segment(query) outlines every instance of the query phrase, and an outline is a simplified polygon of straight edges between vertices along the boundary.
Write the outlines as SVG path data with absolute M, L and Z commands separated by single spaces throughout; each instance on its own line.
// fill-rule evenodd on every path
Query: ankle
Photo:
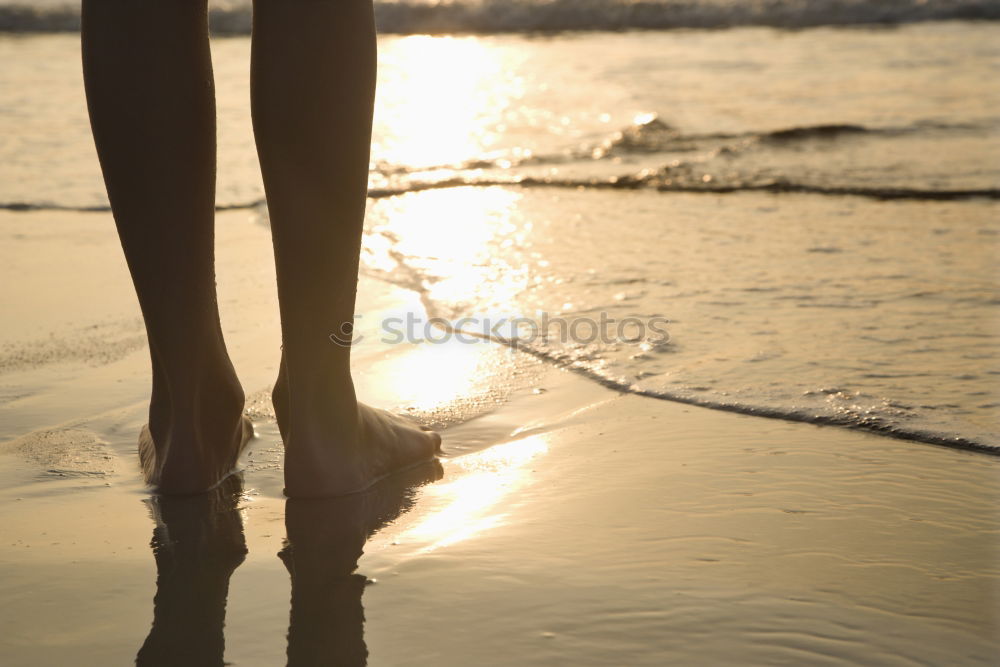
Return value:
M 163 435 L 162 431 L 166 429 L 172 431 L 192 429 L 199 432 L 207 426 L 217 425 L 223 428 L 236 424 L 241 418 L 245 405 L 245 394 L 231 366 L 209 372 L 203 366 L 197 376 L 160 378 L 153 384 L 160 389 L 154 392 L 150 404 L 150 425 L 156 435 Z
M 284 396 L 290 402 L 290 408 L 310 410 L 329 408 L 339 405 L 356 406 L 356 397 L 354 385 L 349 366 L 338 364 L 326 364 L 319 360 L 313 363 L 304 364 L 284 363 L 283 368 L 275 387 L 275 394 Z

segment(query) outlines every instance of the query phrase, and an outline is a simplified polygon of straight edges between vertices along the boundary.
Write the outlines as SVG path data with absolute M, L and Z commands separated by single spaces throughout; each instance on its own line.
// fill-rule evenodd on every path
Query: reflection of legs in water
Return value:
M 160 496 L 149 499 L 155 524 L 151 545 L 157 567 L 157 590 L 154 600 L 153 627 L 135 659 L 138 665 L 187 666 L 223 665 L 225 608 L 230 576 L 244 559 L 246 551 L 242 522 L 237 507 L 242 489 L 242 480 L 234 475 L 207 494 L 177 497 Z
M 382 481 L 366 492 L 345 497 L 325 499 L 291 499 L 286 502 L 287 545 L 280 554 L 292 578 L 290 626 L 288 636 L 288 664 L 292 666 L 333 664 L 351 667 L 366 664 L 367 650 L 363 636 L 364 613 L 361 600 L 366 580 L 365 576 L 354 573 L 367 537 L 409 509 L 414 486 L 439 479 L 442 473 L 440 464 L 433 461 Z
M 215 293 L 214 258 L 215 119 L 205 0 L 185 2 L 173 0 L 83 0 L 83 39 L 84 73 L 92 127 L 118 231 L 146 323 L 153 369 L 153 386 L 148 425 L 140 439 L 140 455 L 147 481 L 167 493 L 200 492 L 230 472 L 253 428 L 242 416 L 244 397 L 223 342 Z
M 352 325 L 366 193 L 375 78 L 375 35 L 371 0 L 255 0 L 252 54 L 252 104 L 254 128 L 268 202 L 276 260 L 283 343 L 281 371 L 274 392 L 275 409 L 286 446 L 285 472 L 286 494 L 301 497 L 343 494 L 363 489 L 384 474 L 431 457 L 441 439 L 387 413 L 358 404 L 350 374 L 350 346 L 331 341 L 331 333 L 349 340 Z

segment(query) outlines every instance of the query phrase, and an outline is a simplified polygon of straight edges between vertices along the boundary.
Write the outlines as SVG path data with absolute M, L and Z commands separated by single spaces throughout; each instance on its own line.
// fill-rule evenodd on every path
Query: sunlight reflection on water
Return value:
M 549 450 L 548 436 L 539 434 L 503 444 L 450 461 L 447 465 L 459 468 L 462 474 L 454 476 L 452 481 L 426 487 L 425 493 L 429 501 L 443 503 L 442 507 L 399 536 L 398 541 L 412 540 L 427 544 L 415 553 L 426 553 L 467 539 L 503 523 L 506 513 L 502 501 L 529 481 L 530 470 L 528 464 Z
M 488 151 L 498 141 L 502 113 L 523 95 L 523 84 L 520 78 L 511 74 L 502 56 L 505 52 L 476 37 L 435 37 L 416 35 L 395 41 L 390 49 L 384 50 L 380 62 L 382 75 L 375 136 L 381 139 L 375 154 L 393 164 L 420 165 L 453 164 Z M 397 104 L 384 104 L 383 100 L 393 100 Z

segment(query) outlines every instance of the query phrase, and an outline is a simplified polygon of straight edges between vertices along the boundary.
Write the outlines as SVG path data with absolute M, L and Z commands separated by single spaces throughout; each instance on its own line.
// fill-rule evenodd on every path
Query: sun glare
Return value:
M 501 502 L 512 493 L 526 484 L 530 473 L 529 463 L 549 450 L 545 435 L 533 435 L 519 440 L 494 446 L 488 449 L 453 460 L 448 464 L 460 468 L 463 474 L 455 476 L 455 481 L 428 486 L 426 490 L 427 497 L 444 502 L 444 506 L 398 537 L 399 541 L 412 540 L 427 544 L 417 553 L 424 553 L 457 543 L 503 523 L 507 506 Z
M 372 152 L 375 158 L 392 164 L 424 167 L 461 163 L 489 151 L 499 138 L 496 130 L 504 112 L 522 93 L 520 80 L 506 72 L 498 50 L 477 37 L 451 37 L 411 36 L 388 42 L 381 50 L 375 136 L 381 139 Z
M 400 279 L 428 295 L 435 303 L 444 304 L 463 314 L 471 314 L 462 307 L 472 303 L 490 308 L 508 308 L 516 295 L 527 287 L 528 276 L 526 266 L 512 266 L 509 260 L 500 260 L 498 249 L 525 246 L 530 225 L 516 221 L 519 193 L 500 188 L 464 188 L 397 197 L 380 204 L 375 216 L 376 221 L 365 241 L 366 263 L 378 270 L 391 270 L 397 283 Z M 508 257 L 517 255 L 503 252 Z
M 484 378 L 489 378 L 495 364 L 490 348 L 482 344 L 468 344 L 452 339 L 445 343 L 409 346 L 406 354 L 395 356 L 390 360 L 392 373 L 385 376 L 390 386 L 384 388 L 385 393 L 394 392 L 399 402 L 411 409 L 427 413 L 439 410 L 444 410 L 463 399 L 483 393 Z M 392 378 L 419 378 L 419 382 L 394 382 Z M 430 335 L 445 334 L 435 329 Z

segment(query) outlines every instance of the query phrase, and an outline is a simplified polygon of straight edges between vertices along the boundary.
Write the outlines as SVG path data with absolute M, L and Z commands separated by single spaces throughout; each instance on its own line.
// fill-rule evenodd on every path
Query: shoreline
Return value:
M 76 330 L 54 325 L 56 318 L 40 318 L 49 327 L 48 340 L 40 336 L 45 330 L 9 327 L 0 343 L 0 372 L 13 374 L 15 384 L 24 378 L 44 375 L 64 362 L 103 366 L 137 354 L 145 358 L 145 335 L 123 261 L 119 256 L 107 266 L 98 258 L 74 257 L 74 247 L 51 248 L 54 256 L 47 261 L 48 278 L 61 277 L 67 285 L 77 276 L 90 273 L 96 280 L 78 286 L 78 295 L 57 295 L 47 291 L 41 298 L 50 302 L 45 309 L 58 315 L 87 301 L 88 293 L 113 293 L 109 315 Z M 239 225 L 259 226 L 260 208 L 221 208 L 219 229 L 229 233 L 220 243 L 220 301 L 224 322 L 233 322 L 226 332 L 247 390 L 247 412 L 253 417 L 274 417 L 268 406 L 270 383 L 277 371 L 274 355 L 261 355 L 262 349 L 278 349 L 280 336 L 275 321 L 268 322 L 267 308 L 277 309 L 276 292 L 263 273 L 248 271 L 240 264 L 271 262 L 270 250 Z M 781 409 L 723 402 L 656 390 L 601 375 L 588 368 L 516 341 L 463 331 L 468 336 L 482 339 L 487 347 L 495 345 L 534 358 L 531 362 L 521 358 L 510 364 L 493 364 L 502 373 L 491 382 L 478 377 L 478 393 L 498 395 L 511 376 L 537 364 L 566 369 L 609 390 L 683 405 L 786 422 L 828 426 L 912 443 L 1000 456 L 1000 447 L 961 436 L 878 423 L 862 424 L 846 416 L 797 414 Z M 422 293 L 374 273 L 361 277 L 358 304 L 369 304 L 358 332 L 375 339 L 372 313 L 428 312 L 428 318 L 438 315 Z M 90 212 L 45 210 L 26 213 L 56 217 L 55 225 L 76 225 L 71 238 L 92 245 L 99 236 L 105 253 L 120 252 L 106 225 L 95 225 Z M 51 240 L 51 229 L 36 229 L 22 211 L 0 212 L 0 219 L 15 239 Z M 366 345 L 355 350 L 358 380 L 362 385 L 366 366 L 393 354 L 391 348 L 379 349 Z M 128 403 L 143 402 L 147 391 L 138 384 L 145 370 L 131 360 L 127 365 Z M 36 299 L 9 294 L 5 308 L 15 316 L 30 313 Z M 439 428 L 471 417 L 472 412 L 453 411 L 439 419 L 429 412 L 423 416 Z M 434 354 L 420 354 L 444 364 L 454 354 L 468 358 L 460 346 L 449 345 Z M 376 401 L 388 402 L 398 409 L 406 402 L 396 393 L 376 390 Z M 39 270 L 12 256 L 8 258 L 11 274 Z M 0 443 L 27 434 L 16 427 L 0 431 Z M 242 293 L 250 286 L 262 300 L 251 303 Z M 412 398 L 418 393 L 411 387 L 400 392 Z M 499 353 L 493 349 L 484 356 L 495 359 Z M 0 412 L 7 401 L 0 400 Z
M 350 505 L 338 500 L 320 505 L 318 524 L 282 498 L 281 445 L 265 396 L 278 359 L 270 247 L 258 221 L 234 211 L 218 224 L 219 299 L 231 352 L 248 391 L 258 433 L 247 452 L 236 504 L 205 525 L 167 499 L 151 499 L 139 480 L 135 439 L 144 418 L 148 366 L 143 345 L 109 357 L 94 340 L 75 358 L 58 346 L 7 376 L 2 410 L 6 445 L 0 449 L 0 525 L 9 539 L 0 544 L 5 636 L 0 645 L 5 664 L 121 664 L 132 660 L 157 620 L 156 636 L 185 636 L 185 629 L 154 609 L 154 597 L 203 605 L 177 617 L 200 618 L 206 608 L 225 614 L 225 659 L 235 664 L 276 664 L 302 641 L 318 640 L 325 650 L 364 650 L 373 664 L 635 664 L 716 664 L 738 654 L 753 665 L 813 661 L 891 665 L 909 662 L 987 664 L 999 654 L 1000 540 L 996 526 L 1000 460 L 967 452 L 919 446 L 869 434 L 757 418 L 620 393 L 496 345 L 375 345 L 373 337 L 356 348 L 358 391 L 363 400 L 408 412 L 445 428 L 440 480 L 432 473 L 417 488 L 395 488 L 396 476 Z M 46 252 L 4 256 L 6 272 L 36 282 L 37 291 L 5 295 L 7 312 L 24 316 L 6 334 L 22 341 L 33 330 L 63 331 L 97 318 L 113 332 L 137 313 L 112 225 L 67 214 L 61 229 L 25 224 L 4 227 L 22 243 L 42 244 Z M 249 552 L 198 574 L 211 592 L 193 596 L 156 572 L 159 549 L 216 550 L 216 544 L 244 545 Z M 419 294 L 363 278 L 358 297 L 365 313 L 420 312 Z M 163 530 L 194 540 L 163 543 Z M 299 563 L 291 588 L 287 562 Z M 44 417 L 59 427 L 38 428 Z M 206 651 L 217 642 L 193 643 Z

